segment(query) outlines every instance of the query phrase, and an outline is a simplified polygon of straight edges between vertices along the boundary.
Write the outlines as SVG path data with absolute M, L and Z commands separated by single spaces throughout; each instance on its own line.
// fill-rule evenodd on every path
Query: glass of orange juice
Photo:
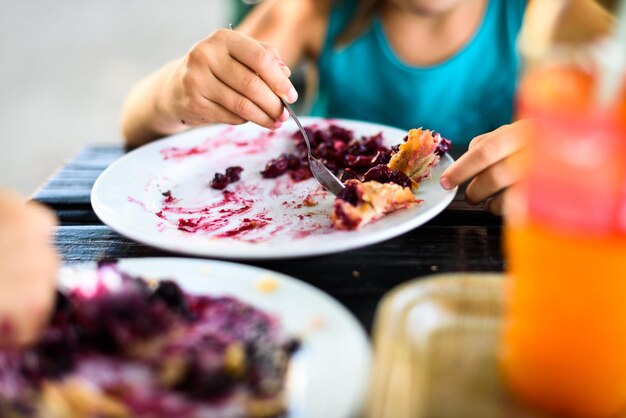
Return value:
M 513 191 L 506 223 L 505 242 L 508 262 L 507 309 L 501 344 L 500 359 L 505 380 L 516 397 L 539 408 L 568 416 L 595 417 L 610 417 L 626 411 L 626 86 L 622 83 L 621 90 L 609 104 L 601 105 L 593 98 L 597 77 L 593 67 L 585 68 L 576 65 L 559 63 L 535 68 L 528 72 L 521 83 L 518 98 L 518 117 L 529 120 L 531 128 L 527 132 L 528 152 L 523 164 L 524 181 Z

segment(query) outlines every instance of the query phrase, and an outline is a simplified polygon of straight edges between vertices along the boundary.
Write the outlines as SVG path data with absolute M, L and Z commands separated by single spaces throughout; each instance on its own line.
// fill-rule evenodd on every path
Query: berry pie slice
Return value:
M 351 179 L 346 181 L 344 190 L 338 195 L 334 203 L 331 219 L 334 227 L 343 230 L 352 230 L 392 212 L 421 204 L 422 200 L 416 198 L 413 191 L 417 189 L 421 181 L 430 178 L 431 170 L 440 160 L 440 156 L 448 150 L 451 142 L 428 130 L 419 129 L 410 130 L 404 142 L 399 147 L 397 152 L 392 154 L 388 164 L 379 164 L 371 168 L 363 175 L 362 179 Z
M 345 187 L 340 193 L 335 200 L 331 217 L 332 223 L 337 229 L 346 230 L 351 230 L 381 217 L 386 214 L 397 210 L 414 206 L 420 203 L 409 187 L 403 187 L 394 183 L 380 183 L 376 181 L 361 182 L 357 180 L 349 180 L 345 182 Z
M 405 142 L 401 144 L 397 153 L 393 154 L 388 164 L 390 170 L 400 171 L 407 175 L 414 183 L 415 189 L 422 180 L 430 178 L 432 168 L 439 162 L 441 153 L 440 148 L 442 141 L 440 134 L 420 128 L 418 129 L 411 129 Z
M 234 298 L 191 295 L 186 293 L 173 281 L 151 282 L 122 273 L 114 262 L 99 265 L 96 285 L 58 293 L 55 310 L 38 343 L 22 349 L 0 351 L 0 416 L 15 418 L 159 418 L 163 417 L 192 418 L 269 418 L 282 416 L 286 410 L 285 379 L 290 356 L 299 343 L 285 336 L 277 318 Z

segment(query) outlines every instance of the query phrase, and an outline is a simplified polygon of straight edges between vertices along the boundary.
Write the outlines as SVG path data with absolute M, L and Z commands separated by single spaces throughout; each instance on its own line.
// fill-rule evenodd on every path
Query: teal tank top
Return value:
M 367 32 L 339 50 L 334 46 L 336 37 L 345 28 L 356 9 L 357 0 L 342 0 L 331 11 L 325 43 L 318 63 L 319 77 L 318 93 L 311 112 L 315 116 L 364 120 L 398 127 L 404 130 L 419 127 L 435 130 L 453 141 L 454 146 L 465 148 L 473 137 L 492 130 L 512 120 L 513 99 L 519 66 L 516 39 L 520 30 L 526 4 L 526 0 L 489 0 L 482 22 L 470 41 L 457 53 L 442 63 L 427 67 L 412 67 L 401 61 L 391 48 L 380 20 L 376 17 Z

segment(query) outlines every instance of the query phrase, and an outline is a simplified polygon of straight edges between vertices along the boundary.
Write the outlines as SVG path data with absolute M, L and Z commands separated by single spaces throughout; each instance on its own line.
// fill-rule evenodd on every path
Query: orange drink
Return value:
M 533 70 L 522 81 L 518 98 L 518 117 L 532 120 L 528 134 L 528 152 L 523 164 L 524 180 L 514 191 L 509 204 L 505 238 L 508 263 L 507 310 L 502 339 L 500 358 L 504 376 L 512 392 L 521 400 L 549 411 L 569 416 L 592 417 L 610 417 L 626 410 L 626 93 L 607 107 L 600 107 L 593 100 L 594 75 L 577 68 L 560 66 Z

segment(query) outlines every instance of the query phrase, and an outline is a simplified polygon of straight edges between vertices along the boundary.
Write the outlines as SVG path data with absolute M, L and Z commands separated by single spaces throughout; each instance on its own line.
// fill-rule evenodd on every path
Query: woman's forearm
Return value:
M 121 129 L 128 147 L 137 147 L 158 138 L 184 130 L 186 126 L 179 120 L 175 120 L 172 115 L 164 110 L 162 100 L 160 96 L 164 85 L 171 77 L 180 60 L 176 60 L 169 63 L 137 83 L 132 89 L 126 99 L 122 109 L 121 120 Z

